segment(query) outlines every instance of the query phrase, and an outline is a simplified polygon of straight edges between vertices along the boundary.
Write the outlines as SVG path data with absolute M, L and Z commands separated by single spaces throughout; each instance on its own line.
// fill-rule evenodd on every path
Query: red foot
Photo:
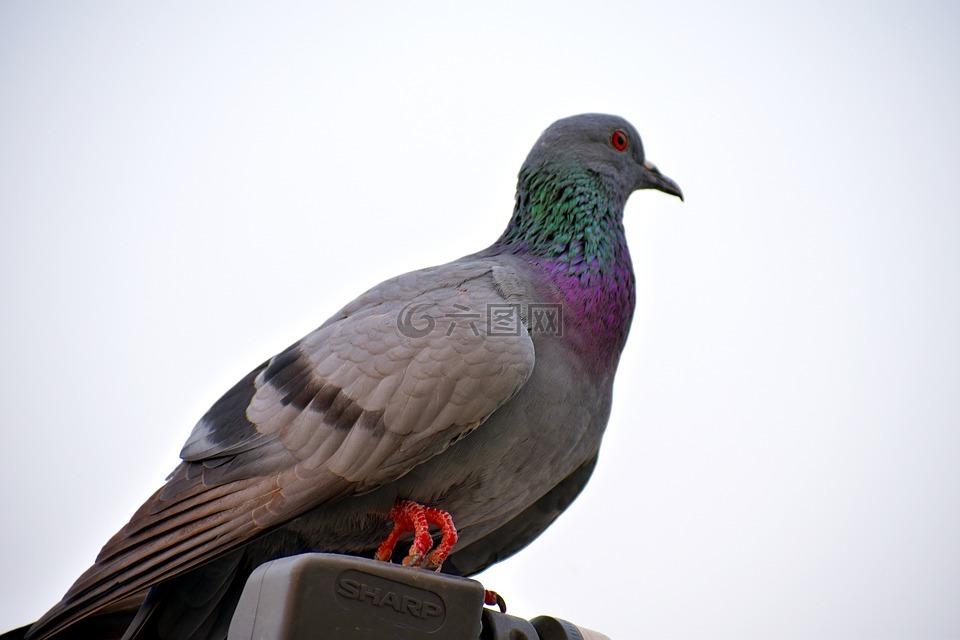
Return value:
M 489 590 L 485 590 L 484 595 L 484 604 L 490 606 L 496 605 L 499 609 L 501 613 L 506 613 L 507 609 L 505 601 L 497 592 Z
M 389 561 L 396 545 L 403 533 L 414 532 L 414 541 L 402 563 L 406 566 L 421 567 L 438 571 L 456 543 L 458 535 L 451 516 L 445 511 L 424 506 L 408 500 L 398 500 L 388 515 L 395 524 L 393 529 L 377 550 L 375 558 L 382 561 Z M 424 558 L 434 545 L 428 529 L 431 524 L 439 526 L 442 537 L 436 548 Z

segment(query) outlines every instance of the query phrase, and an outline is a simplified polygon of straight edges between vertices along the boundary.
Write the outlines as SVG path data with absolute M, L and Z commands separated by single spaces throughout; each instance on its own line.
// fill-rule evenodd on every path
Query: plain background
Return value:
M 949 2 L 647 3 L 380 3 L 104 2 L 4 2 L 0 7 L 0 422 L 3 432 L 0 631 L 34 620 L 53 604 L 175 465 L 179 448 L 204 410 L 247 371 L 300 337 L 369 286 L 398 273 L 446 261 L 484 247 L 499 235 L 511 213 L 516 171 L 539 133 L 556 118 L 587 111 L 619 113 L 639 127 L 650 159 L 684 188 L 686 203 L 655 192 L 636 193 L 625 218 L 638 278 L 639 307 L 617 382 L 615 404 L 597 473 L 582 497 L 539 541 L 480 579 L 505 596 L 516 615 L 556 614 L 618 638 L 960 638 L 960 123 L 960 11 Z

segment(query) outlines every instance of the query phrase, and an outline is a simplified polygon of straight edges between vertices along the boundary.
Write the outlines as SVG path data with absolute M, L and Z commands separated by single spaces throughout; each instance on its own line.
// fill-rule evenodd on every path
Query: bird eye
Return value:
M 624 151 L 628 145 L 628 139 L 627 134 L 623 131 L 618 129 L 613 132 L 611 136 L 611 143 L 614 148 L 619 151 Z

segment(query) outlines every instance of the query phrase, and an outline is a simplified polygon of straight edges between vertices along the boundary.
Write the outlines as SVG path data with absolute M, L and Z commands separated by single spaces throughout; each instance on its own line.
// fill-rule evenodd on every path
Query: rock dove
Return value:
M 468 576 L 517 552 L 540 534 L 578 495 L 593 470 L 610 411 L 613 380 L 635 308 L 635 283 L 622 220 L 625 203 L 634 190 L 653 188 L 682 198 L 681 188 L 646 160 L 638 131 L 620 116 L 588 114 L 558 120 L 541 135 L 520 170 L 514 211 L 505 232 L 488 248 L 450 263 L 408 273 L 379 284 L 342 308 L 320 327 L 246 375 L 201 418 L 181 451 L 182 462 L 121 530 L 105 544 L 95 563 L 27 633 L 29 639 L 111 636 L 178 639 L 224 638 L 245 580 L 258 564 L 308 550 L 360 554 Z M 440 528 L 441 539 L 434 545 L 430 524 Z

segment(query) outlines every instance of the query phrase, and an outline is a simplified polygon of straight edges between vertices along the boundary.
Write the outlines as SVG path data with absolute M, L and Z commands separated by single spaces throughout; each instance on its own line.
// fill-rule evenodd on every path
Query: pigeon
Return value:
M 635 281 L 623 223 L 624 204 L 633 191 L 652 188 L 683 199 L 681 188 L 646 159 L 638 131 L 622 117 L 588 113 L 558 120 L 542 133 L 520 169 L 514 211 L 503 234 L 487 248 L 449 263 L 400 275 L 364 292 L 308 335 L 256 368 L 223 395 L 198 422 L 181 451 L 179 466 L 102 549 L 94 565 L 78 578 L 63 599 L 25 632 L 28 639 L 114 637 L 192 640 L 224 638 L 246 578 L 257 566 L 272 559 L 312 551 L 362 555 L 467 577 L 516 553 L 542 533 L 579 494 L 592 474 L 610 411 L 614 377 L 635 309 Z

